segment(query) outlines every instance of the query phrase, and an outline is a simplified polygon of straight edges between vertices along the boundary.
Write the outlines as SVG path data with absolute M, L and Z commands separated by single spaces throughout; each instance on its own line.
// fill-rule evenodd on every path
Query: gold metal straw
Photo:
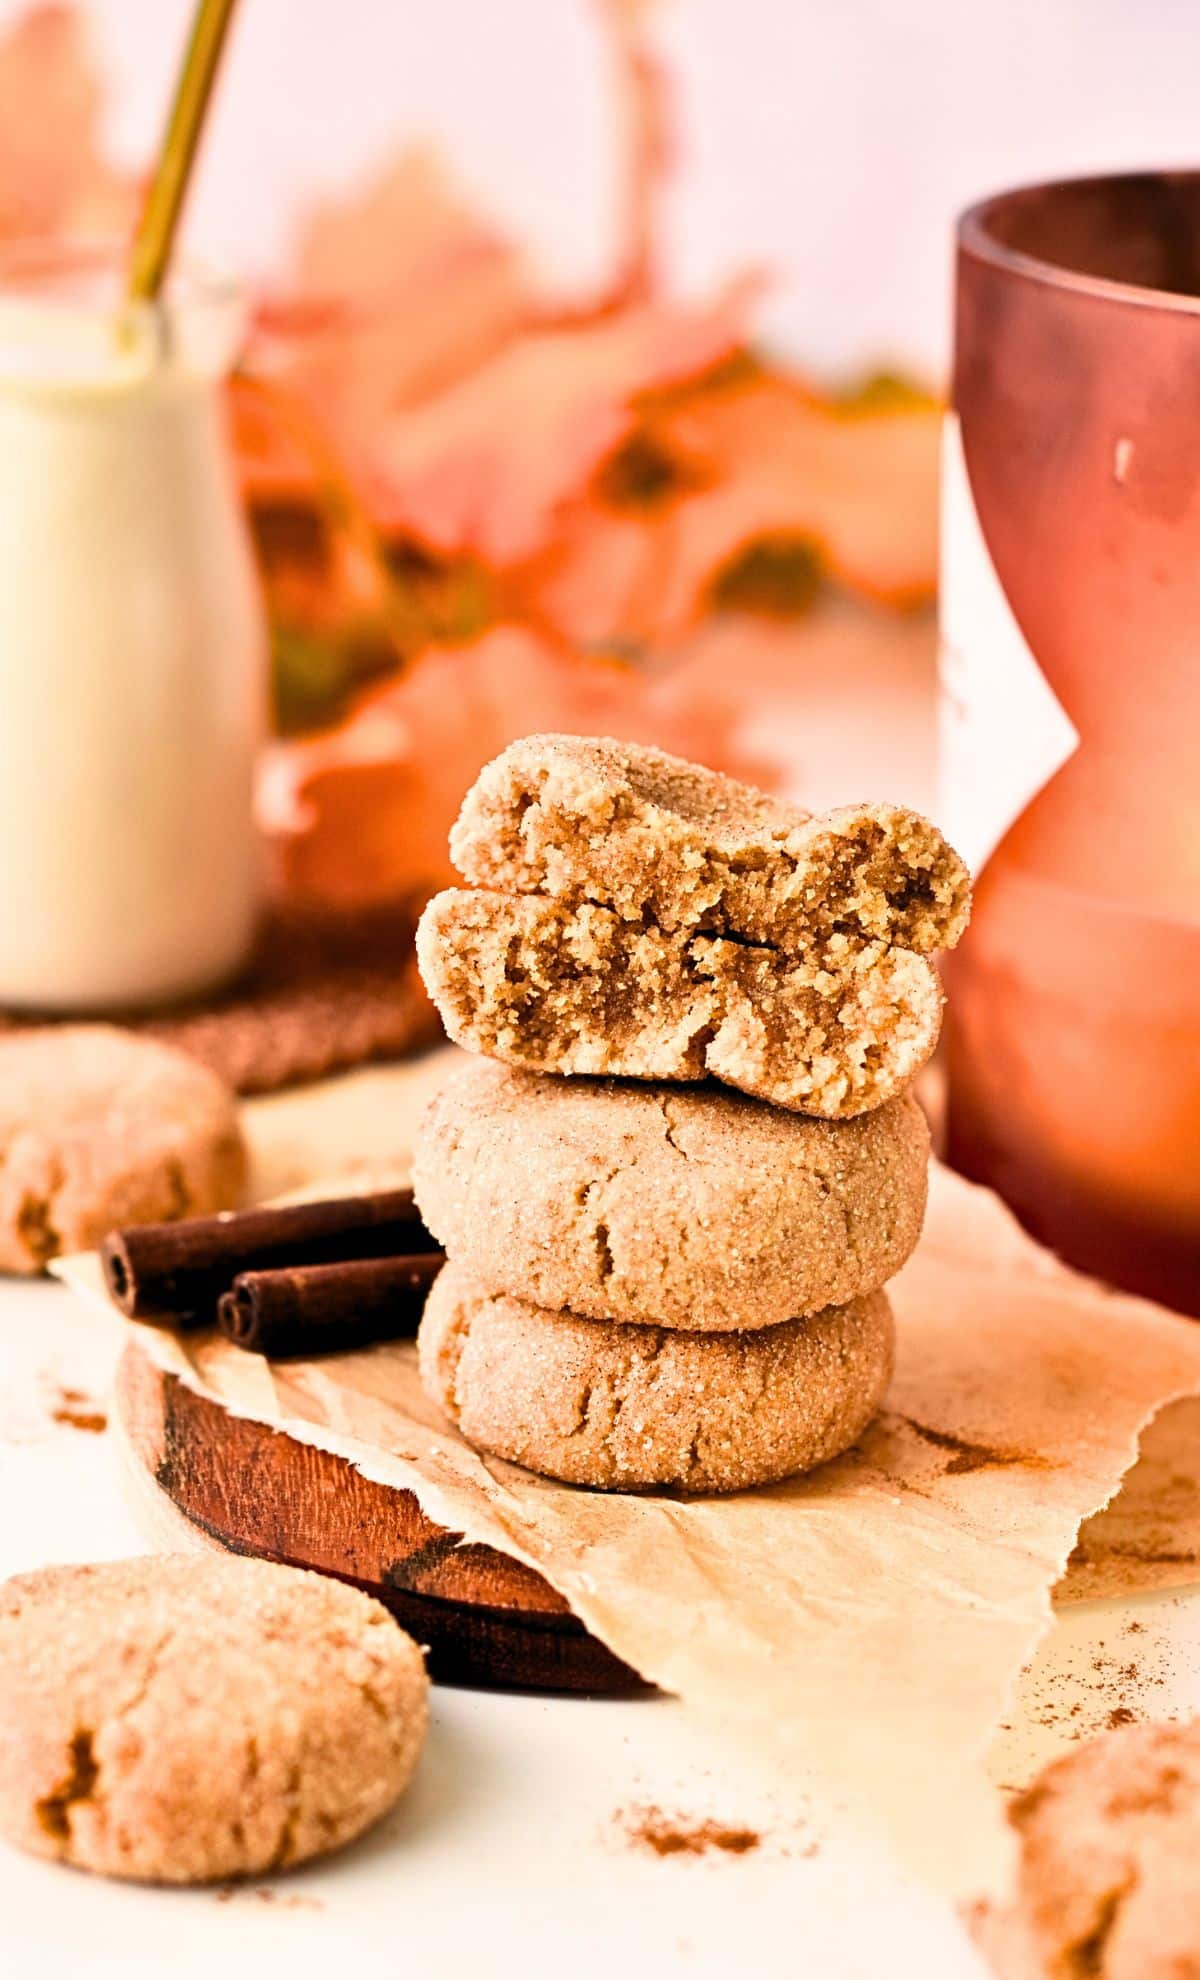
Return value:
M 163 282 L 225 38 L 236 0 L 198 0 L 191 36 L 178 79 L 176 92 L 153 180 L 135 238 L 126 294 L 132 303 L 153 301 Z

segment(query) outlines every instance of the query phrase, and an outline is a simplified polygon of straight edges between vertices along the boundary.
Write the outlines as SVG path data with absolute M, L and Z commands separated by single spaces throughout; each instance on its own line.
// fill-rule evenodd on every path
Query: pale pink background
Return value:
M 652 18 L 677 77 L 681 166 L 671 210 L 669 262 L 681 287 L 700 290 L 746 260 L 766 262 L 778 277 L 761 319 L 767 332 L 815 365 L 838 370 L 887 355 L 940 371 L 947 346 L 948 225 L 959 205 L 1004 183 L 1070 170 L 1191 161 L 1200 153 L 1200 10 L 1185 0 L 665 0 Z M 349 184 L 394 145 L 443 139 L 468 187 L 529 235 L 547 268 L 564 282 L 584 283 L 602 261 L 612 236 L 612 143 L 606 59 L 592 0 L 242 0 L 191 226 L 193 244 L 251 273 L 280 260 L 298 199 L 317 188 Z M 98 43 L 114 84 L 112 139 L 124 158 L 143 159 L 153 141 L 192 0 L 90 0 Z M 18 0 L 0 0 L 0 23 L 19 9 Z

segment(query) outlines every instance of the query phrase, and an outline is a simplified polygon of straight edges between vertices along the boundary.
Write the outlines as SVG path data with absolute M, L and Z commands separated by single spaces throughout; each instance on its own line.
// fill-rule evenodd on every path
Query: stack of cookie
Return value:
M 890 1376 L 894 1335 L 884 1286 L 916 1245 L 924 1209 L 929 1134 L 907 1085 L 936 1044 L 942 998 L 929 956 L 955 942 L 966 920 L 970 885 L 961 862 L 927 821 L 894 806 L 858 806 L 815 818 L 728 779 L 649 749 L 584 739 L 534 736 L 514 745 L 481 774 L 452 833 L 451 856 L 471 886 L 432 900 L 417 935 L 422 975 L 452 1037 L 481 1056 L 443 1089 L 423 1124 L 413 1175 L 422 1214 L 449 1254 L 421 1324 L 420 1357 L 425 1384 L 477 1446 L 559 1479 L 617 1489 L 729 1490 L 802 1472 L 850 1446 L 875 1412 Z

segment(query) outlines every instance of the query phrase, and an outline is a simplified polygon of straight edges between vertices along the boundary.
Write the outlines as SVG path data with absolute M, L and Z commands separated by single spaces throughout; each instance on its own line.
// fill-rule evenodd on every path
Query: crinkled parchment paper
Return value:
M 999 1799 L 985 1777 L 984 1755 L 1020 1672 L 1051 1620 L 1051 1597 L 1085 1519 L 1115 1495 L 1145 1422 L 1168 1400 L 1200 1389 L 1200 1330 L 1147 1303 L 1112 1294 L 1068 1271 L 1027 1239 L 994 1197 L 937 1168 L 921 1247 L 892 1287 L 899 1328 L 899 1363 L 886 1410 L 852 1453 L 805 1480 L 722 1499 L 597 1494 L 562 1486 L 473 1452 L 420 1393 L 412 1345 L 383 1346 L 340 1358 L 272 1364 L 213 1340 L 136 1330 L 154 1360 L 241 1413 L 350 1458 L 372 1478 L 412 1490 L 433 1520 L 527 1561 L 559 1589 L 592 1631 L 649 1679 L 679 1695 L 712 1732 L 754 1751 L 775 1780 L 820 1781 L 888 1833 L 912 1866 L 950 1890 L 974 1890 L 1003 1876 L 1007 1859 Z M 67 1261 L 62 1274 L 84 1294 L 98 1295 L 94 1261 Z
M 1111 1504 L 1084 1523 L 1065 1575 L 1054 1591 L 1055 1605 L 1200 1583 L 1200 1400 L 1189 1396 L 1170 1405 L 1146 1428 L 1140 1443 L 1138 1460 Z

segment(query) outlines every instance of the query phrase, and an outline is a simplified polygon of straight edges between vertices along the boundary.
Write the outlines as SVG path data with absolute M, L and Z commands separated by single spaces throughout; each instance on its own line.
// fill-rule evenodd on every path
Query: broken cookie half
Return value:
M 453 863 L 471 885 L 609 907 L 626 921 L 649 921 L 664 931 L 719 934 L 800 954 L 837 936 L 863 944 L 882 943 L 924 955 L 953 947 L 966 926 L 971 888 L 966 866 L 933 825 L 914 812 L 889 804 L 856 804 L 816 816 L 720 774 L 647 747 L 601 739 L 539 734 L 518 740 L 485 768 L 466 798 L 449 840 Z
M 931 1054 L 938 1037 L 942 999 L 937 977 L 927 958 L 834 936 L 821 950 L 794 957 L 769 947 L 626 921 L 607 908 L 480 889 L 444 891 L 429 904 L 418 930 L 418 955 L 424 981 L 452 1039 L 468 1049 L 530 1071 L 688 1081 L 708 1076 L 786 1109 L 837 1120 L 873 1109 L 900 1093 Z
M 533 735 L 514 744 L 484 770 L 467 797 L 451 837 L 452 857 L 472 888 L 444 891 L 429 904 L 417 935 L 421 973 L 452 1039 L 468 1048 L 530 1071 L 675 1080 L 715 1079 L 784 1108 L 828 1119 L 849 1118 L 882 1105 L 904 1089 L 935 1049 L 943 999 L 929 955 L 958 941 L 969 911 L 970 883 L 964 864 L 933 826 L 913 812 L 890 805 L 851 806 L 816 817 L 721 775 L 648 748 L 599 739 Z

